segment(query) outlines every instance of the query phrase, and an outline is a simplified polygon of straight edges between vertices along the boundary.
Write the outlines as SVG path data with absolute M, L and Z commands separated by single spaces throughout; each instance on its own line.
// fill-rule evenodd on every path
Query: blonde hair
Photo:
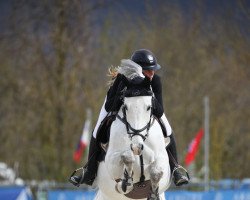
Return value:
M 108 68 L 108 71 L 107 76 L 111 78 L 108 82 L 107 84 L 108 86 L 112 86 L 112 85 L 114 82 L 118 74 L 118 68 L 120 67 L 116 67 L 112 66 Z
M 125 76 L 126 78 L 130 80 L 138 76 L 142 77 L 143 78 L 145 77 L 142 72 L 142 70 L 141 66 L 129 59 L 122 59 L 121 62 L 120 66 L 116 67 L 111 66 L 108 70 L 108 76 L 112 77 L 111 78 L 111 80 L 107 84 L 111 86 L 115 80 L 117 76 L 117 74 L 121 74 Z

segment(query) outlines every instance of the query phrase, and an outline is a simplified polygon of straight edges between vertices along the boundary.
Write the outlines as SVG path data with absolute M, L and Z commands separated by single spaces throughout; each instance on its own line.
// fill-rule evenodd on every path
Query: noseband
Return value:
M 125 105 L 123 103 L 122 110 L 123 114 L 123 118 L 117 114 L 117 118 L 122 122 L 125 124 L 127 131 L 127 133 L 132 141 L 132 139 L 134 136 L 138 136 L 142 137 L 142 138 L 144 142 L 147 138 L 149 133 L 150 126 L 151 127 L 154 122 L 154 119 L 152 116 L 152 106 L 151 109 L 150 117 L 149 121 L 143 128 L 139 129 L 134 129 L 127 120 L 126 109 Z M 146 135 L 141 134 L 142 130 L 143 131 L 145 130 L 147 131 Z M 153 118 L 153 122 L 152 119 L 152 118 Z

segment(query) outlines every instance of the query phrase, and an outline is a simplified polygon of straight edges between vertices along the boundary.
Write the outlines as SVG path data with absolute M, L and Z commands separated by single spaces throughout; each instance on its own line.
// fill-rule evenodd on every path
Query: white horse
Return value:
M 165 143 L 163 134 L 159 124 L 152 114 L 152 95 L 143 95 L 138 91 L 134 91 L 134 95 L 127 95 L 130 97 L 124 97 L 122 105 L 115 120 L 112 124 L 110 130 L 110 138 L 106 155 L 105 160 L 100 162 L 97 175 L 96 182 L 98 190 L 95 200 L 123 200 L 132 199 L 165 200 L 164 191 L 166 191 L 170 184 L 171 179 L 171 175 L 168 155 L 165 149 Z

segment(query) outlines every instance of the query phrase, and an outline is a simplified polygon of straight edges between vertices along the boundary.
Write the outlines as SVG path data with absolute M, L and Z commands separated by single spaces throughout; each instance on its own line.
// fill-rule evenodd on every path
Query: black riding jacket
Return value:
M 113 84 L 109 89 L 107 95 L 106 103 L 105 104 L 105 108 L 107 112 L 114 111 L 119 111 L 120 107 L 121 107 L 122 103 L 121 97 L 122 93 L 121 91 L 124 89 L 125 85 L 125 81 L 126 77 L 120 74 L 118 74 Z M 159 76 L 155 74 L 152 79 L 151 84 L 152 89 L 154 94 L 153 104 L 153 113 L 156 117 L 160 118 L 163 114 L 164 113 L 162 95 L 162 87 L 161 80 Z

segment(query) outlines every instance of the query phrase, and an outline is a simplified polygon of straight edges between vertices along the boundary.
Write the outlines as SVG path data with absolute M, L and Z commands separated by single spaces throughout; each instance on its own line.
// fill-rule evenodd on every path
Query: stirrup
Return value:
M 190 179 L 190 177 L 186 169 L 180 165 L 176 165 L 178 166 L 175 166 L 171 176 L 173 177 L 174 176 L 174 172 L 178 169 L 183 169 L 186 174 L 187 177 L 189 181 Z
M 76 169 L 71 175 L 69 179 L 69 182 L 78 187 L 79 187 L 83 180 L 85 171 L 86 171 L 86 168 L 85 167 L 81 167 L 81 168 Z M 72 179 L 74 176 L 79 170 L 82 170 L 81 178 L 79 182 L 78 183 L 77 185 Z

